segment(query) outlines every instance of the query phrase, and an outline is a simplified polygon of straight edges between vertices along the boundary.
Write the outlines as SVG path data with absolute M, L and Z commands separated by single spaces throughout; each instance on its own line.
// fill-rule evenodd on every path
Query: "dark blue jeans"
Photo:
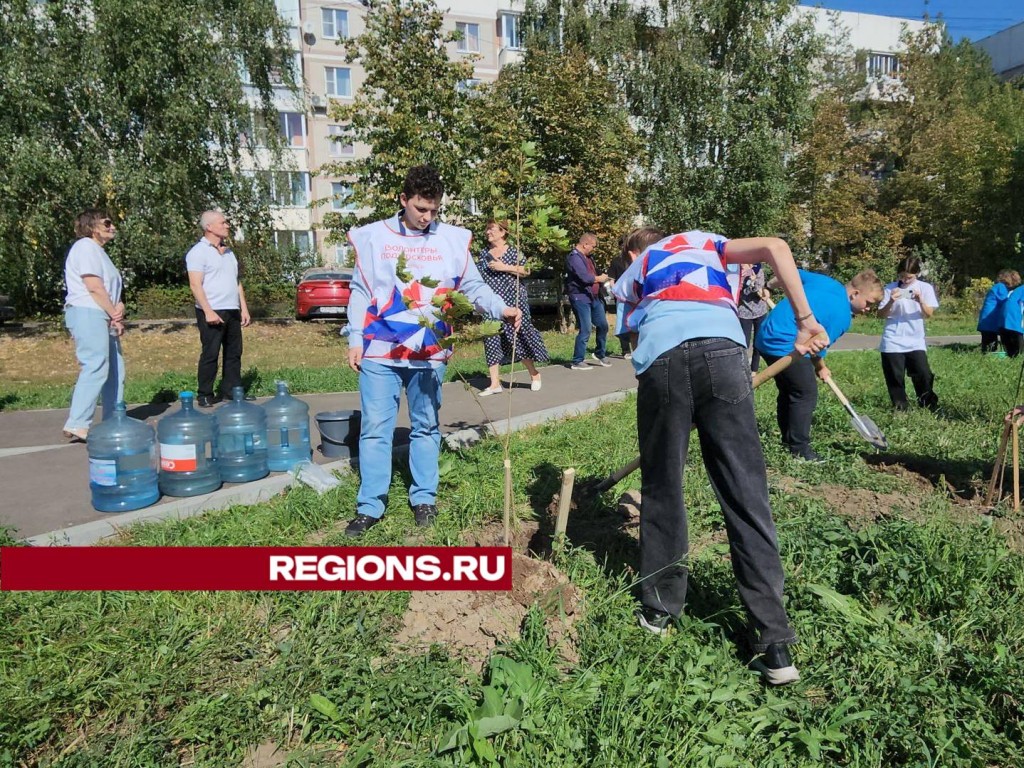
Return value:
M 691 428 L 695 424 L 709 480 L 723 510 L 738 592 L 747 612 L 753 650 L 763 652 L 769 644 L 796 642 L 783 605 L 783 572 L 769 503 L 766 470 L 754 411 L 750 372 L 744 347 L 724 338 L 689 340 L 663 354 L 638 377 L 637 416 L 642 478 L 642 512 L 640 526 L 641 601 L 647 606 L 676 616 L 683 611 L 687 588 L 688 525 L 683 493 L 683 476 Z
M 570 297 L 570 303 L 574 312 L 579 330 L 575 342 L 572 364 L 582 363 L 585 359 L 587 344 L 589 340 L 592 326 L 596 329 L 596 342 L 595 353 L 597 357 L 603 359 L 606 355 L 606 341 L 609 328 L 604 303 L 597 298 L 591 301 Z

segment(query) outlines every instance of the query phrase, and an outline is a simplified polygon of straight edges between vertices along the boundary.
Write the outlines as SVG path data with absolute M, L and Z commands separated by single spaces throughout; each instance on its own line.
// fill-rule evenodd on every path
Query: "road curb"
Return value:
M 108 519 L 97 520 L 26 538 L 22 541 L 32 546 L 87 546 L 117 537 L 133 525 L 168 520 L 183 520 L 209 512 L 222 510 L 237 504 L 253 504 L 269 500 L 295 483 L 290 473 L 279 473 L 254 482 L 223 488 L 209 494 L 187 498 L 154 507 L 113 515 Z M 489 436 L 498 436 L 551 421 L 584 415 L 606 404 L 621 401 L 637 390 L 633 387 L 574 403 L 558 406 L 475 428 L 467 428 L 445 435 L 443 439 L 450 449 L 456 450 L 467 447 Z M 357 461 L 343 459 L 320 465 L 328 471 L 351 472 Z M 397 446 L 394 453 L 399 456 L 407 451 L 408 445 Z

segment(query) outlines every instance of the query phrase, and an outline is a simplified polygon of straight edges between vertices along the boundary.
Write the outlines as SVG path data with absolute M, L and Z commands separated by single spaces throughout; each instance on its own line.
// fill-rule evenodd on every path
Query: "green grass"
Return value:
M 954 503 L 941 483 L 932 491 L 875 469 L 835 398 L 823 388 L 813 441 L 828 462 L 817 466 L 793 461 L 778 447 L 770 383 L 756 395 L 787 579 L 788 609 L 802 642 L 795 649 L 804 680 L 784 690 L 767 690 L 741 662 L 736 640 L 743 621 L 724 544 L 704 543 L 694 552 L 687 616 L 667 640 L 642 633 L 632 621 L 637 545 L 615 527 L 614 493 L 581 508 L 570 519 L 571 548 L 557 562 L 585 598 L 574 632 L 577 661 L 567 663 L 549 645 L 549 624 L 538 610 L 528 614 L 518 638 L 504 638 L 481 675 L 464 666 L 442 646 L 417 655 L 398 648 L 392 641 L 408 602 L 408 593 L 0 593 L 0 765 L 240 765 L 247 746 L 269 741 L 288 746 L 290 765 L 412 766 L 480 764 L 511 766 L 1014 766 L 1024 764 L 1024 557 L 1009 548 L 994 519 Z M 908 466 L 931 466 L 963 488 L 983 481 L 995 451 L 1002 414 L 1012 401 L 1020 366 L 950 348 L 930 352 L 943 412 L 890 413 L 875 352 L 840 353 L 828 358 L 836 379 L 856 406 L 873 417 L 891 441 L 891 454 Z M 322 498 L 302 487 L 263 504 L 138 529 L 125 539 L 128 545 L 297 545 L 316 535 L 329 545 L 344 544 L 337 525 L 352 515 L 356 486 L 352 477 Z M 601 476 L 636 455 L 634 401 L 626 401 L 584 417 L 518 434 L 512 445 L 517 514 L 524 519 L 542 515 L 558 485 L 558 470 L 575 465 L 579 477 Z M 429 543 L 453 543 L 461 531 L 501 518 L 501 445 L 489 440 L 458 455 L 455 469 L 443 475 L 438 526 L 427 533 Z M 814 492 L 823 483 L 873 494 L 912 494 L 920 513 L 853 520 L 838 513 L 833 494 Z M 711 543 L 723 524 L 694 443 L 685 486 L 693 541 Z M 414 525 L 397 472 L 387 516 L 365 539 L 369 545 L 403 544 Z M 635 474 L 619 488 L 640 486 Z
M 358 375 L 343 364 L 345 350 L 339 346 L 339 364 L 327 367 L 250 367 L 243 371 L 243 381 L 248 391 L 258 396 L 272 396 L 275 392 L 275 381 L 287 381 L 293 394 L 307 394 L 358 391 Z M 128 369 L 125 385 L 125 400 L 129 403 L 156 403 L 177 401 L 179 391 L 195 389 L 195 370 L 153 373 Z M 0 380 L 0 411 L 52 408 L 66 408 L 69 402 L 72 385 L 64 384 L 28 383 Z M 449 366 L 447 377 L 450 381 L 460 377 L 470 380 L 488 377 L 482 342 L 459 346 Z M 542 333 L 552 364 L 567 364 L 571 361 L 575 334 L 563 334 L 549 330 Z M 609 339 L 610 350 L 618 352 L 618 341 Z M 511 366 L 503 366 L 504 374 Z
M 926 321 L 927 335 L 932 336 L 963 335 L 977 335 L 977 317 L 973 315 L 969 316 L 959 315 L 947 315 L 940 306 L 933 317 Z M 880 335 L 884 325 L 884 319 L 872 314 L 855 317 L 850 332 L 874 335 Z

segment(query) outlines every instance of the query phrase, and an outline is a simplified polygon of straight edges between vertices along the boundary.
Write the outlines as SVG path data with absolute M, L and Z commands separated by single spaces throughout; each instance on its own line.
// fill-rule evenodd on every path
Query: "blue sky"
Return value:
M 955 41 L 965 36 L 972 40 L 977 40 L 1024 20 L 1024 2 L 1017 0 L 822 0 L 800 0 L 804 5 L 818 5 L 831 9 L 921 19 L 926 11 L 931 18 L 942 15 Z

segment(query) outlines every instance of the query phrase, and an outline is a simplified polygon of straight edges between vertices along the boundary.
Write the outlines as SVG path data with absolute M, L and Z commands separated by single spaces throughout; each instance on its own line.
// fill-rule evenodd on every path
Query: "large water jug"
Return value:
M 307 404 L 289 394 L 287 384 L 281 381 L 276 382 L 277 394 L 263 405 L 267 418 L 268 442 L 268 465 L 271 471 L 289 471 L 294 465 L 311 458 L 311 447 L 309 425 L 309 408 Z
M 120 512 L 138 509 L 155 503 L 160 497 L 157 475 L 158 462 L 155 432 L 151 426 L 127 416 L 125 402 L 118 402 L 110 416 L 89 431 L 88 450 L 91 499 L 94 509 L 103 512 Z
M 240 483 L 260 479 L 269 474 L 267 459 L 267 423 L 265 411 L 261 406 L 244 401 L 244 389 L 240 386 L 232 389 L 232 401 L 213 412 L 218 425 L 217 462 L 222 481 Z
M 217 490 L 222 483 L 216 460 L 218 439 L 217 426 L 214 417 L 197 412 L 194 407 L 194 395 L 190 392 L 180 392 L 181 407 L 179 411 L 161 419 L 157 428 L 160 456 L 159 488 L 164 494 L 180 497 L 199 495 Z

